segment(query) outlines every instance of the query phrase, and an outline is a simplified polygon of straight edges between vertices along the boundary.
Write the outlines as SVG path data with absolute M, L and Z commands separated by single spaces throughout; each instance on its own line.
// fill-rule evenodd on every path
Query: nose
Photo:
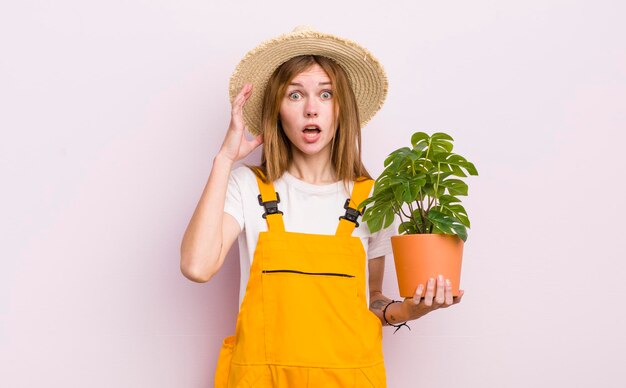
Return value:
M 313 101 L 309 100 L 305 106 L 304 109 L 305 116 L 308 118 L 317 118 L 318 116 L 318 109 L 317 104 Z

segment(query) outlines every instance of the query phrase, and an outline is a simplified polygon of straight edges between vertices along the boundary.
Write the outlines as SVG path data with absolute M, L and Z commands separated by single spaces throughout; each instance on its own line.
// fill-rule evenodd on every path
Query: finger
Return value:
M 248 94 L 249 94 L 252 88 L 252 84 L 250 83 L 245 83 L 240 90 L 240 91 L 237 96 L 237 98 L 242 97 L 243 97 Z
M 242 98 L 241 96 L 237 96 L 233 101 L 231 109 L 231 117 L 236 117 L 241 115 L 242 110 L 243 106 L 242 102 Z
M 247 100 L 250 97 L 252 88 L 252 84 L 248 83 L 246 83 L 241 89 L 240 91 L 233 101 L 232 105 L 233 109 L 237 107 L 237 108 L 241 108 Z
M 247 84 L 246 83 L 242 89 L 242 93 L 243 103 L 244 105 L 245 103 L 251 95 L 252 93 L 252 84 L 248 83 Z
M 445 304 L 449 306 L 450 305 L 452 305 L 453 301 L 452 282 L 448 279 L 446 279 L 445 284 Z
M 432 306 L 433 302 L 435 285 L 435 279 L 431 277 L 428 281 L 427 285 L 426 292 L 424 299 L 424 304 L 429 307 Z
M 423 285 L 421 284 L 419 284 L 416 290 L 415 294 L 413 298 L 413 302 L 416 306 L 417 305 L 420 303 L 422 297 L 421 296 L 423 292 Z
M 435 302 L 440 305 L 444 303 L 445 299 L 445 296 L 444 279 L 443 275 L 439 275 L 437 281 L 437 287 L 435 299 Z

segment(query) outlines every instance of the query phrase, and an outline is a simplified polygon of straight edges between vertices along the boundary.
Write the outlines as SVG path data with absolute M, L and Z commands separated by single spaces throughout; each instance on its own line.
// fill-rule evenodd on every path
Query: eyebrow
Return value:
M 299 83 L 293 83 L 293 82 L 288 85 L 292 86 L 296 86 L 303 87 L 303 85 Z M 332 85 L 332 83 L 330 82 L 321 82 L 317 85 Z

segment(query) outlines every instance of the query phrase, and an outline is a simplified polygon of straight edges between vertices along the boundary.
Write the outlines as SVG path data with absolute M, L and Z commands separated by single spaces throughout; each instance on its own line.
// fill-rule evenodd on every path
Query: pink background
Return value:
M 359 41 L 384 63 L 391 83 L 386 106 L 364 130 L 365 164 L 377 175 L 388 152 L 407 144 L 413 131 L 446 131 L 455 138 L 456 151 L 475 163 L 481 176 L 469 178 L 470 194 L 464 202 L 473 224 L 466 247 L 462 287 L 467 291 L 462 305 L 414 321 L 410 332 L 385 330 L 384 346 L 390 387 L 622 387 L 625 344 L 624 276 L 624 133 L 626 121 L 626 7 L 622 1 L 392 1 L 323 1 L 304 3 L 115 0 L 106 2 L 24 0 L 0 5 L 0 175 L 2 179 L 0 297 L 0 387 L 210 387 L 220 341 L 235 329 L 238 282 L 238 251 L 234 247 L 220 273 L 208 284 L 193 284 L 179 273 L 180 240 L 211 169 L 211 162 L 221 144 L 229 119 L 227 81 L 239 59 L 259 42 L 304 24 Z M 387 258 L 385 294 L 398 298 L 392 257 Z

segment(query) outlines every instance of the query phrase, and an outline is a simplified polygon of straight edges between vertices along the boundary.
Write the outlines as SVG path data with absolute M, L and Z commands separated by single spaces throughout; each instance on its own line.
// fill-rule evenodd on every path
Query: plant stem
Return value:
M 413 209 L 411 205 L 411 203 L 407 203 L 408 206 L 411 213 L 412 216 L 414 210 Z
M 429 203 L 428 207 L 424 212 L 424 210 L 423 206 L 420 210 L 420 213 L 422 221 L 424 225 L 425 233 L 429 233 L 428 229 L 428 224 L 426 219 L 425 216 L 428 212 L 430 209 L 430 200 Z M 429 140 L 427 150 L 425 157 L 425 161 L 428 161 L 428 156 L 429 156 L 432 145 L 432 138 L 429 138 Z M 423 204 L 424 199 L 422 196 L 421 200 Z M 432 232 L 432 226 L 431 224 L 430 232 Z M 435 195 L 436 193 L 436 186 L 435 188 Z M 428 174 L 428 170 L 427 168 L 427 172 Z
M 401 223 L 405 222 L 404 221 L 402 217 L 403 212 L 404 213 L 401 207 L 399 208 L 400 212 L 395 212 L 397 215 L 398 213 Z
M 398 214 L 402 213 L 400 214 L 404 214 L 404 216 L 410 219 L 412 219 L 412 217 L 411 216 L 406 214 L 401 206 L 398 208 L 400 209 L 400 213 L 398 213 Z
M 419 201 L 416 201 L 416 202 L 420 216 L 421 221 L 422 219 L 422 224 L 424 228 L 423 230 L 419 228 L 417 229 L 421 232 L 419 233 L 426 233 L 427 224 L 425 219 L 424 217 L 424 213 Z M 417 226 L 417 221 L 416 224 Z
M 415 226 L 417 230 L 421 233 L 422 233 L 422 231 L 419 227 L 418 223 L 417 222 L 413 216 L 414 211 L 412 205 L 411 207 L 411 203 L 407 203 L 408 206 L 411 213 L 411 215 L 406 217 L 408 217 L 411 219 Z
M 437 180 L 435 186 L 434 196 L 435 202 L 435 206 L 437 205 L 437 201 L 438 197 L 437 198 L 438 192 L 438 187 L 441 173 L 440 166 L 441 162 L 438 162 L 437 165 Z M 430 206 L 429 207 L 430 209 Z

